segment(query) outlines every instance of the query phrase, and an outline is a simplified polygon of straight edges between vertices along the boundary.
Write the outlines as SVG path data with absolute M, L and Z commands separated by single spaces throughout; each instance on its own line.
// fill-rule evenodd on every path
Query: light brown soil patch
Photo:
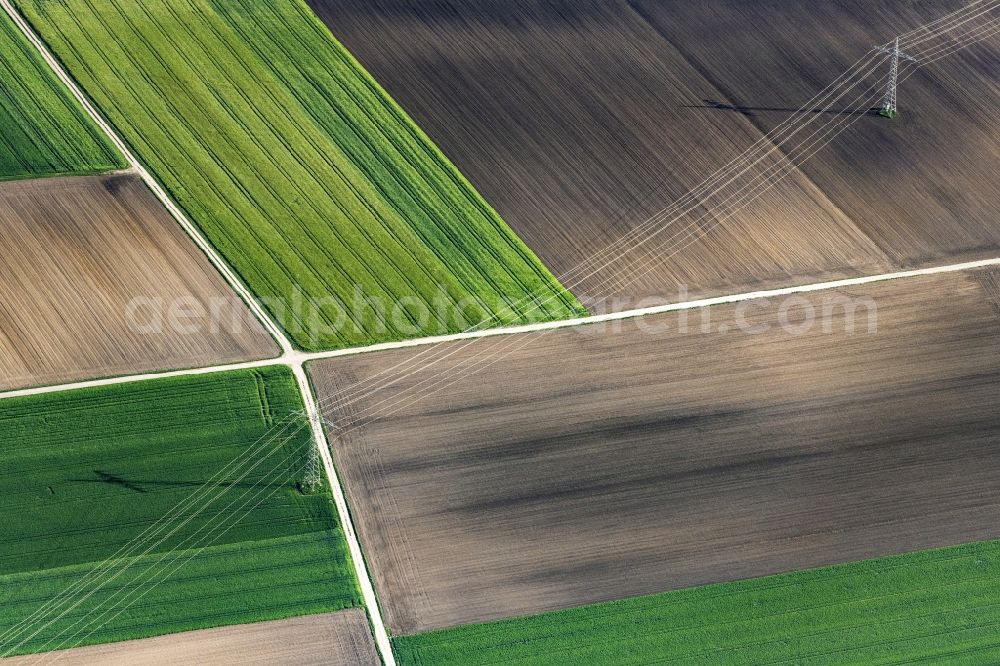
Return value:
M 48 657 L 67 666 L 160 666 L 164 664 L 201 664 L 215 666 L 269 665 L 306 666 L 335 664 L 339 666 L 376 666 L 381 665 L 363 609 L 350 609 L 339 612 L 244 625 L 195 631 L 111 644 L 79 648 L 56 653 L 49 653 Z M 39 660 L 39 654 L 0 660 L 0 662 L 14 666 L 33 664 Z
M 0 255 L 4 261 L 0 279 L 0 389 L 61 383 L 93 378 L 215 364 L 275 356 L 278 350 L 272 339 L 140 180 L 128 175 L 47 179 L 0 184 Z M 177 318 L 182 327 L 199 324 L 191 334 L 170 324 L 168 307 L 177 302 L 179 314 L 196 309 L 206 312 L 216 303 L 225 314 L 214 331 L 208 319 Z M 153 310 L 162 315 L 159 327 L 152 317 Z M 140 303 L 130 317 L 129 303 Z

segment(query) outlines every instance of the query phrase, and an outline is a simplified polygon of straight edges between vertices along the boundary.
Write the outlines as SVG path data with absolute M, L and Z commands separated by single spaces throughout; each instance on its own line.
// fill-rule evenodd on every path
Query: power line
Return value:
M 899 70 L 899 62 L 901 58 L 912 61 L 919 64 L 917 59 L 900 51 L 900 38 L 896 37 L 892 46 L 888 48 L 884 47 L 875 47 L 880 51 L 890 54 L 890 70 L 887 82 L 887 85 L 880 111 L 880 114 L 889 118 L 895 118 L 898 113 L 897 100 L 897 93 Z
M 752 188 L 747 192 L 750 194 L 754 195 L 753 198 L 759 197 L 763 191 L 765 191 L 770 188 L 774 186 L 774 184 L 778 181 L 770 181 L 771 174 L 772 175 L 776 175 L 774 174 L 767 173 L 773 169 L 774 165 L 771 166 L 764 170 L 764 182 L 758 183 L 752 186 Z M 194 514 L 190 515 L 182 524 L 181 527 L 189 521 L 195 516 L 206 508 L 207 504 L 206 506 L 202 506 L 201 508 L 196 509 Z M 934 54 L 937 56 L 933 59 L 935 60 L 939 57 L 944 57 L 942 56 L 947 55 L 951 52 L 954 52 L 954 50 L 960 50 L 956 48 L 957 49 L 951 50 L 946 47 L 946 48 L 940 50 L 944 51 L 946 52 L 938 54 Z M 898 63 L 897 64 L 896 70 L 897 72 L 897 84 L 897 86 L 900 81 L 901 80 L 905 80 L 906 76 L 902 76 L 902 77 L 899 76 L 899 72 Z M 742 195 L 738 197 L 738 203 L 745 205 L 745 204 L 747 200 Z M 724 216 L 726 217 L 730 216 L 740 208 L 735 208 L 729 211 L 728 210 L 728 215 Z M 168 536 L 173 533 L 179 528 L 175 526 L 175 528 L 171 530 L 169 534 L 166 536 Z M 715 224 L 718 224 L 722 222 L 725 218 L 720 219 L 716 220 Z M 256 464 L 255 464 L 250 468 L 251 470 L 259 464 L 260 460 L 258 460 Z M 769 186 L 763 189 L 764 190 L 758 189 L 762 186 L 760 185 L 765 185 L 765 184 Z M 813 151 L 803 159 L 808 159 L 815 151 Z M 828 132 L 823 134 L 821 138 L 825 138 L 827 137 L 829 133 Z M 838 135 L 840 131 L 842 131 L 847 128 L 845 127 L 841 127 L 838 131 Z M 216 499 L 218 499 L 218 497 L 209 500 L 209 504 L 213 502 Z M 270 442 L 265 442 L 260 446 L 264 447 Z M 259 479 L 254 485 L 256 486 L 258 484 L 263 480 Z M 116 565 L 121 560 L 118 560 L 112 564 L 112 566 Z M 308 467 L 309 462 L 307 458 L 305 467 Z M 814 143 L 810 143 L 809 148 L 813 148 Z M 266 433 L 262 439 L 263 440 L 269 436 Z M 672 207 L 668 207 L 665 211 L 670 211 Z M 667 224 L 671 223 L 677 219 L 676 217 Z M 938 49 L 928 49 L 928 51 L 935 51 Z M 238 521 L 241 517 L 242 516 L 234 518 Z M 420 396 L 417 396 L 413 399 L 419 399 Z M 242 475 L 245 477 L 248 472 L 249 474 L 249 471 Z M 202 531 L 200 529 L 195 532 L 196 535 L 198 531 Z M 682 247 L 676 250 L 677 251 L 678 251 L 683 248 Z M 195 535 L 191 535 L 187 538 L 190 538 Z M 925 39 L 919 40 L 921 41 L 925 41 L 926 37 Z M 294 433 L 293 432 L 292 435 L 288 435 L 293 437 Z M 73 606 L 75 607 L 79 603 L 78 601 L 78 603 Z M 829 137 L 831 141 L 833 137 Z M 756 190 L 756 194 L 754 194 L 754 190 Z M 303 427 L 300 424 L 299 428 Z M 227 510 L 230 507 L 226 506 Z M 813 137 L 816 133 L 814 131 Z M 274 468 L 272 469 L 278 469 L 278 467 Z M 224 494 L 225 491 L 219 495 Z M 857 119 L 858 118 L 855 118 L 855 123 Z M 228 505 L 232 507 L 232 504 Z M 211 536 L 211 534 L 210 534 L 206 536 Z M 98 618 L 94 618 L 95 621 Z M 62 641 L 65 643 L 66 641 L 67 640 Z M 732 182 L 731 180 L 727 182 Z M 296 433 L 297 431 L 299 429 L 296 429 Z M 850 124 L 854 124 L 852 123 L 847 123 Z M 801 147 L 801 143 L 799 147 Z M 251 460 L 253 459 L 251 456 Z M 263 491 L 261 491 L 262 495 Z M 34 635 L 36 634 L 32 634 L 32 636 Z M 784 175 L 787 175 L 787 171 L 786 174 Z M 655 232 L 654 234 L 651 235 L 655 235 Z M 160 556 L 162 557 L 166 556 L 164 555 L 165 556 Z M 836 134 L 833 135 L 836 136 Z M 920 64 L 919 62 L 918 65 Z M 259 442 L 261 441 L 260 439 Z M 169 516 L 169 511 L 168 514 Z M 204 525 L 203 528 L 205 527 Z M 76 635 L 75 633 L 74 636 Z

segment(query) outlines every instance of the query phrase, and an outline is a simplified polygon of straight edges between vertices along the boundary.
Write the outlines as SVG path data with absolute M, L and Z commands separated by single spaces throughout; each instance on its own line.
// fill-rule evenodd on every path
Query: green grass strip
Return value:
M 424 666 L 494 664 L 588 664 L 614 666 L 637 664 L 810 664 L 993 663 L 1000 655 L 1000 541 L 990 541 L 641 597 L 532 616 L 395 638 L 393 644 L 400 663 Z
M 0 12 L 0 94 L 0 181 L 61 174 L 85 174 L 109 171 L 125 167 L 125 161 L 44 62 L 41 57 L 5 13 Z
M 140 3 L 123 0 L 17 0 L 24 13 L 141 158 L 259 297 L 299 347 L 312 350 L 359 345 L 462 330 L 472 323 L 512 324 L 580 315 L 583 310 L 454 167 L 351 56 L 301 0 L 152 0 Z M 358 290 L 390 311 L 380 325 L 372 309 L 356 308 Z

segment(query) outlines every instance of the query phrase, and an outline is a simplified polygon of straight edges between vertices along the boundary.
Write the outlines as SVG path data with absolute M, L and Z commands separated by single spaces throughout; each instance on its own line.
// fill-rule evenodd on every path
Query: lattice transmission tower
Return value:
M 308 444 L 308 449 L 306 465 L 302 485 L 303 492 L 310 494 L 319 491 L 322 485 L 323 475 L 322 465 L 317 447 L 311 440 Z
M 909 61 L 918 62 L 916 59 L 900 51 L 899 44 L 899 39 L 897 36 L 890 46 L 882 46 L 876 47 L 881 51 L 890 54 L 890 71 L 884 96 L 882 106 L 879 112 L 882 115 L 889 118 L 893 118 L 898 114 L 897 99 L 897 93 L 899 66 L 900 59 L 911 60 Z

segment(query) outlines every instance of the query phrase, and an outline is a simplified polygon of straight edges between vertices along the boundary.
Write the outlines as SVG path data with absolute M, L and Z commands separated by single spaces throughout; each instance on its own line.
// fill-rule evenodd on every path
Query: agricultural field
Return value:
M 800 0 L 669 2 L 653 0 L 441 0 L 309 0 L 332 30 L 455 162 L 521 237 L 590 309 L 596 296 L 605 310 L 627 309 L 639 299 L 669 301 L 814 281 L 854 273 L 883 273 L 894 268 L 946 263 L 997 255 L 1000 241 L 995 212 L 1000 201 L 995 183 L 1000 154 L 995 128 L 998 79 L 996 39 L 930 66 L 900 87 L 903 114 L 892 123 L 875 115 L 862 118 L 781 183 L 726 221 L 701 208 L 656 224 L 660 235 L 606 255 L 600 252 L 644 223 L 798 110 L 873 46 L 966 4 L 958 0 L 911 3 L 853 0 L 817 3 Z M 721 198 L 713 195 L 705 203 L 715 211 Z
M 679 591 L 398 639 L 393 647 L 402 666 L 472 666 L 492 664 L 554 665 L 599 664 L 610 666 L 667 661 L 671 663 L 753 664 L 774 663 L 819 664 L 897 664 L 927 661 L 952 664 L 994 663 L 1000 654 L 996 626 L 1000 621 L 995 602 L 1000 590 L 1000 542 L 992 541 Z
M 103 172 L 123 168 L 126 162 L 96 126 L 85 115 L 83 110 L 44 63 L 37 52 L 5 13 L 0 12 L 0 53 L 4 54 L 0 64 L 0 181 L 58 174 L 79 174 Z
M 996 131 L 996 109 L 1000 94 L 1000 39 L 994 36 L 922 68 L 899 86 L 900 116 L 890 123 L 876 116 L 856 124 L 825 150 L 821 157 L 803 164 L 802 171 L 897 264 L 906 267 L 979 259 L 1000 255 L 1000 226 L 997 221 L 1000 193 L 995 185 L 1000 167 L 1000 138 Z M 711 74 L 727 106 L 741 108 L 752 123 L 766 132 L 787 119 L 787 108 L 796 108 L 829 82 L 831 71 L 838 73 L 860 58 L 871 45 L 889 42 L 898 34 L 973 3 L 957 0 L 911 3 L 851 0 L 813 3 L 790 0 L 768 0 L 752 3 L 724 0 L 682 4 L 637 0 L 632 4 L 700 70 Z M 981 26 L 994 27 L 988 14 L 953 30 L 955 39 L 990 33 Z M 914 55 L 929 61 L 951 42 L 937 39 L 913 46 Z M 700 113 L 731 116 L 733 111 L 707 108 Z M 707 32 L 726 35 L 724 42 L 700 38 Z
M 542 260 L 592 310 L 633 308 L 638 301 L 663 302 L 886 270 L 891 262 L 810 180 L 795 171 L 729 219 L 719 217 L 720 198 L 707 198 L 669 226 L 659 222 L 660 233 L 640 246 L 635 240 L 651 230 L 644 223 L 761 138 L 761 132 L 746 118 L 688 107 L 722 94 L 624 0 L 443 0 L 310 0 L 313 7 L 347 47 L 459 167 Z M 779 167 L 777 154 L 760 165 L 761 170 Z M 607 248 L 624 237 L 633 241 L 606 254 Z M 716 34 L 711 43 L 725 46 L 727 37 Z
M 311 366 L 335 456 L 390 629 L 400 635 L 855 560 L 1000 537 L 1000 417 L 1000 318 L 987 293 L 998 277 L 994 270 L 896 280 L 838 292 L 816 292 L 787 303 L 774 299 L 536 335 L 497 337 L 468 346 L 447 345 L 413 363 L 413 350 L 320 361 Z M 395 381 L 353 387 L 391 369 Z
M 358 607 L 360 596 L 327 486 L 309 492 L 302 488 L 303 468 L 312 443 L 296 384 L 289 368 L 274 368 L 185 377 L 0 400 L 0 488 L 6 525 L 0 543 L 0 628 L 6 656 Z M 88 592 L 58 596 L 75 585 Z
M 395 654 L 401 666 L 686 663 L 866 664 L 923 661 L 977 664 L 1000 660 L 1000 191 L 996 101 L 1000 88 L 1000 0 L 789 0 L 674 2 L 653 0 L 4 0 L 0 18 L 0 528 L 0 662 L 383 665 Z M 622 319 L 596 317 L 434 345 L 411 338 L 556 320 L 728 294 L 725 304 Z M 879 53 L 859 103 L 809 106 L 811 97 L 867 53 Z M 973 33 L 994 39 L 940 61 L 968 32 L 943 38 L 940 18 L 970 2 L 987 16 Z M 873 46 L 904 44 L 899 113 L 879 113 L 889 54 Z M 232 288 L 238 277 L 279 326 L 260 320 Z M 769 134 L 815 124 L 792 148 Z M 153 176 L 205 237 L 192 244 L 189 224 L 150 180 Z M 760 290 L 868 275 L 877 276 L 769 293 Z M 910 77 L 909 52 L 915 56 L 934 63 Z
M 222 279 L 139 178 L 128 175 L 100 176 L 39 179 L 0 183 L 0 256 L 4 256 L 4 269 L 0 274 L 0 390 L 63 383 L 77 380 L 273 357 L 279 348 L 241 300 Z
M 160 666 L 166 663 L 201 664 L 207 666 L 249 665 L 268 666 L 279 663 L 285 666 L 311 666 L 317 664 L 336 664 L 340 666 L 379 666 L 381 662 L 376 651 L 364 610 L 356 608 L 330 613 L 266 622 L 194 631 L 140 640 L 85 647 L 58 653 L 59 663 L 68 666 L 105 666 L 109 664 L 136 666 Z M 38 659 L 34 655 L 4 660 L 5 666 L 28 666 Z
M 307 349 L 333 348 L 459 330 L 473 323 L 502 324 L 571 316 L 582 309 L 464 178 L 359 65 L 300 0 L 155 0 L 151 2 L 17 0 L 16 4 L 144 162 L 271 311 L 298 346 Z M 381 325 L 357 292 L 398 311 Z

